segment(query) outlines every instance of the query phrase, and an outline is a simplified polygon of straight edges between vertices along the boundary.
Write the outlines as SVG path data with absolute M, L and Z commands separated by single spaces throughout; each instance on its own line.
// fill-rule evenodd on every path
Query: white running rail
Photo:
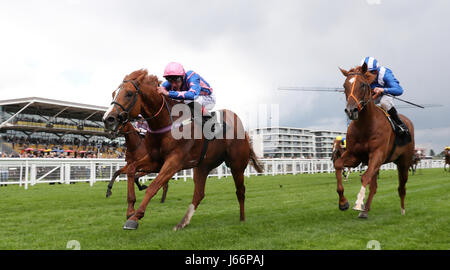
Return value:
M 18 184 L 26 189 L 38 183 L 63 183 L 68 184 L 76 182 L 88 182 L 91 186 L 98 181 L 109 181 L 114 172 L 126 164 L 124 159 L 56 159 L 34 158 L 23 159 L 13 158 L 0 158 L 0 185 Z M 245 172 L 245 176 L 264 175 L 271 175 L 329 173 L 334 172 L 333 161 L 326 159 L 259 159 L 264 168 L 263 174 L 258 174 L 252 166 L 248 166 Z M 219 167 L 211 171 L 209 177 L 216 177 L 220 179 L 223 177 L 232 176 L 230 171 L 223 162 Z M 444 168 L 444 160 L 421 160 L 417 168 Z M 179 172 L 173 177 L 175 180 L 182 179 L 185 181 L 193 175 L 193 169 L 188 169 Z M 382 165 L 381 170 L 389 170 L 396 169 L 396 165 L 392 163 Z M 139 179 L 142 181 L 155 178 L 157 174 L 151 174 Z M 126 176 L 121 174 L 116 181 L 125 180 Z M 361 166 L 351 170 L 356 171 L 362 169 Z

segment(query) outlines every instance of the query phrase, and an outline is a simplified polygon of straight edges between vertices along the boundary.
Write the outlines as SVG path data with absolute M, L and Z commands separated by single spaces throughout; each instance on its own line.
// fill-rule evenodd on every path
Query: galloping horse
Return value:
M 184 217 L 173 229 L 180 230 L 189 224 L 194 213 L 204 196 L 205 182 L 210 171 L 218 166 L 223 162 L 230 168 L 235 184 L 237 197 L 240 207 L 240 220 L 245 221 L 244 203 L 245 197 L 244 172 L 250 160 L 257 172 L 262 172 L 262 168 L 250 144 L 248 135 L 244 130 L 242 123 L 235 113 L 228 110 L 223 110 L 218 112 L 223 118 L 223 126 L 221 135 L 212 140 L 208 137 L 208 146 L 206 142 L 205 133 L 201 131 L 201 135 L 196 139 L 196 130 L 203 128 L 195 121 L 185 125 L 175 125 L 183 116 L 172 115 L 172 108 L 180 103 L 157 93 L 159 82 L 156 76 L 148 75 L 147 71 L 143 69 L 133 72 L 125 77 L 122 83 L 115 92 L 115 96 L 111 106 L 103 118 L 106 130 L 117 131 L 123 123 L 135 118 L 141 113 L 147 121 L 150 128 L 147 149 L 151 159 L 159 162 L 160 169 L 158 174 L 147 189 L 142 202 L 138 209 L 134 210 L 135 197 L 133 188 L 134 182 L 128 184 L 128 201 L 127 220 L 123 229 L 138 229 L 138 220 L 144 217 L 145 211 L 151 199 L 164 184 L 177 172 L 184 169 L 194 168 L 194 180 L 195 188 L 192 201 Z M 173 130 L 177 130 L 190 131 L 194 136 L 183 136 L 175 139 Z
M 412 165 L 411 163 L 410 170 L 412 171 L 412 175 L 414 175 L 416 171 L 419 161 L 420 163 L 421 158 L 419 154 L 418 153 L 414 153 L 412 160 Z
M 446 167 L 448 164 L 450 168 L 450 150 L 450 149 L 446 149 L 445 152 L 445 159 L 444 170 L 447 171 Z M 450 170 L 449 168 L 449 173 L 450 171 Z
M 332 154 L 331 160 L 334 162 L 334 161 L 340 157 L 341 157 L 345 150 L 344 149 L 341 144 L 341 141 L 335 139 L 333 143 Z M 346 172 L 345 167 L 342 171 L 342 174 L 345 178 L 344 182 L 345 181 L 347 181 L 349 176 L 351 172 L 350 167 L 349 169 L 348 167 Z
M 139 182 L 139 178 L 148 174 L 158 172 L 160 168 L 160 162 L 151 160 L 150 156 L 147 151 L 147 147 L 149 138 L 148 133 L 143 139 L 138 133 L 130 122 L 128 121 L 120 128 L 120 133 L 124 135 L 127 147 L 125 160 L 128 161 L 126 165 L 114 173 L 110 182 L 106 193 L 106 197 L 110 197 L 112 194 L 111 190 L 115 180 L 120 174 L 126 174 L 129 180 L 134 180 L 139 190 L 143 190 L 148 187 L 144 185 L 141 186 Z M 168 183 L 166 183 L 163 188 L 163 194 L 161 199 L 161 203 L 164 203 L 167 193 L 168 187 Z
M 339 210 L 346 210 L 350 207 L 348 201 L 344 195 L 344 189 L 342 183 L 342 169 L 345 167 L 356 167 L 362 162 L 368 164 L 368 168 L 361 178 L 362 185 L 353 209 L 361 211 L 359 215 L 360 218 L 367 218 L 373 197 L 376 192 L 377 186 L 377 175 L 382 164 L 390 162 L 394 162 L 397 166 L 399 181 L 398 193 L 401 200 L 401 215 L 405 214 L 405 210 L 404 201 L 406 193 L 405 187 L 408 177 L 408 169 L 411 164 L 414 151 L 414 131 L 412 122 L 404 116 L 399 115 L 406 124 L 410 132 L 411 140 L 403 146 L 395 145 L 396 134 L 393 131 L 388 119 L 383 110 L 374 104 L 370 84 L 375 80 L 376 76 L 367 71 L 367 65 L 364 63 L 363 65 L 352 69 L 348 71 L 340 69 L 342 73 L 346 78 L 344 85 L 347 102 L 345 112 L 352 121 L 348 128 L 346 137 L 347 141 L 347 150 L 333 163 L 336 169 L 337 187 L 337 192 L 339 195 Z M 364 206 L 363 202 L 367 185 L 370 185 L 370 193 Z

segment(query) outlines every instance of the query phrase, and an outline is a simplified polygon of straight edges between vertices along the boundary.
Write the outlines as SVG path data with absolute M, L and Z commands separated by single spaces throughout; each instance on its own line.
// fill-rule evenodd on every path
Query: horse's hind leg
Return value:
M 124 173 L 127 169 L 127 165 L 123 167 L 115 172 L 114 173 L 111 180 L 110 181 L 108 185 L 108 186 L 107 190 L 106 195 L 107 198 L 111 196 L 112 195 L 112 191 L 111 190 L 115 181 L 115 180 L 120 174 Z
M 244 174 L 244 170 L 233 170 L 232 168 L 232 173 L 235 184 L 237 197 L 240 207 L 240 221 L 245 221 L 245 208 L 244 204 L 245 200 L 245 195 Z
M 163 192 L 160 203 L 164 203 L 165 201 L 168 189 L 168 181 L 163 187 Z
M 398 166 L 398 174 L 399 180 L 398 193 L 400 197 L 401 203 L 401 214 L 403 215 L 405 214 L 405 210 L 404 201 L 406 194 L 406 183 L 408 179 L 408 170 L 407 166 L 399 165 Z
M 139 181 L 139 178 L 148 174 L 147 172 L 139 172 L 141 173 L 137 173 L 139 174 L 135 176 L 134 181 L 137 186 L 140 192 L 141 191 L 145 189 L 149 187 L 145 185 L 141 185 Z
M 204 193 L 205 185 L 209 170 L 202 168 L 196 167 L 198 168 L 194 168 L 194 181 L 195 187 L 192 202 L 189 206 L 187 211 L 185 215 L 182 219 L 173 229 L 175 231 L 182 229 L 188 225 L 189 225 L 191 219 L 201 201 L 204 197 Z

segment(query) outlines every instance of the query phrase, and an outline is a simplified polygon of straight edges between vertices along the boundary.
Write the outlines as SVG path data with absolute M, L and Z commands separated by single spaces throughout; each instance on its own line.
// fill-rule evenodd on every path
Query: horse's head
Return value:
M 351 120 L 357 120 L 360 113 L 364 108 L 371 100 L 372 93 L 371 91 L 370 84 L 376 79 L 376 75 L 369 72 L 368 71 L 366 62 L 362 66 L 354 68 L 348 71 L 340 68 L 341 72 L 346 78 L 343 86 L 344 86 L 347 103 L 345 110 L 346 113 Z
M 126 76 L 123 81 L 113 93 L 112 96 L 113 100 L 110 107 L 105 113 L 103 117 L 103 121 L 105 125 L 105 129 L 113 132 L 117 132 L 119 128 L 129 121 L 129 120 L 136 119 L 143 109 L 142 108 L 144 103 L 143 98 L 146 93 L 153 91 L 156 95 L 156 88 L 159 82 L 155 76 L 149 76 L 146 70 L 142 69 L 134 72 Z

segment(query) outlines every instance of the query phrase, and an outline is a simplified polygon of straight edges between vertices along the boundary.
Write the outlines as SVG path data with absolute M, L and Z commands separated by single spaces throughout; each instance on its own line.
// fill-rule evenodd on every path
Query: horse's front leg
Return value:
M 174 174 L 183 168 L 183 165 L 181 161 L 180 155 L 174 154 L 166 159 L 157 177 L 152 181 L 150 185 L 147 189 L 145 195 L 141 204 L 133 216 L 129 217 L 123 228 L 131 230 L 137 229 L 138 225 L 138 220 L 144 217 L 145 211 L 152 197 L 157 193 L 159 189 L 171 179 Z
M 376 152 L 369 156 L 369 158 L 368 167 L 366 171 L 362 176 L 362 180 L 361 178 L 362 185 L 360 191 L 357 196 L 357 199 L 353 208 L 353 210 L 362 211 L 366 211 L 367 214 L 367 212 L 364 205 L 364 201 L 366 189 L 367 185 L 371 183 L 372 179 L 377 176 L 377 174 L 383 162 L 383 154 L 381 151 L 377 152 Z M 376 186 L 372 192 L 373 192 L 372 197 L 376 190 Z M 367 215 L 364 215 L 359 217 L 365 217 L 366 219 Z
M 127 176 L 127 198 L 128 206 L 126 214 L 127 219 L 132 216 L 134 215 L 135 211 L 134 206 L 136 201 L 135 188 L 134 183 L 135 185 L 135 176 L 136 172 L 134 166 L 130 166 L 128 167 Z
M 348 209 L 349 208 L 349 204 L 347 199 L 345 198 L 344 193 L 344 188 L 342 182 L 342 172 L 344 169 L 344 167 L 353 167 L 358 165 L 359 164 L 359 160 L 358 160 L 346 151 L 340 158 L 336 159 L 334 163 L 336 179 L 337 179 L 337 192 L 339 196 L 339 209 L 343 211 Z

